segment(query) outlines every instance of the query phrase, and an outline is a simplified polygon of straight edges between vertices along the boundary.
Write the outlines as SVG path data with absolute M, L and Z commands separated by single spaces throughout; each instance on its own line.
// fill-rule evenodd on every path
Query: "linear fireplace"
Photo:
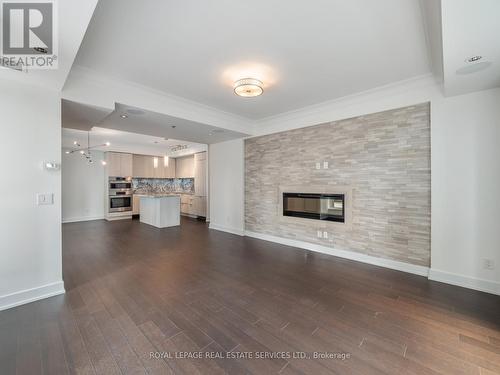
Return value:
M 345 194 L 307 193 L 295 193 L 283 192 L 283 216 L 299 217 L 304 218 L 340 222 L 345 222 Z

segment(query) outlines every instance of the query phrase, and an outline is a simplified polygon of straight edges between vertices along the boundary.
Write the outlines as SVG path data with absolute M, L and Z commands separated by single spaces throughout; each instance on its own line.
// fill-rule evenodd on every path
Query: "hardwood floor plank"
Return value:
M 68 365 L 69 372 L 72 374 L 93 375 L 95 372 L 88 352 L 70 307 L 68 300 L 61 312 L 61 318 L 59 321 L 59 326 L 61 334 L 62 343 Z
M 4 326 L 0 328 L 2 333 L 0 336 L 0 365 L 1 373 L 24 374 L 29 375 L 42 373 L 42 359 L 40 335 L 38 320 L 38 309 L 34 306 L 28 306 L 24 305 L 17 308 L 17 320 L 9 327 Z M 11 347 L 6 347 L 2 342 L 11 335 L 15 335 L 16 327 L 18 327 L 17 334 L 17 346 L 15 339 L 11 341 Z
M 92 313 L 94 319 L 97 323 L 106 341 L 115 360 L 124 374 L 147 374 L 146 370 L 142 365 L 123 334 L 118 324 L 109 314 L 105 309 Z
M 95 321 L 88 311 L 84 307 L 74 311 L 77 324 L 84 341 L 96 373 L 99 374 L 122 374 L 108 347 L 106 342 Z
M 28 373 L 24 368 L 33 368 L 36 362 L 22 357 L 24 350 L 24 346 L 19 347 L 17 342 L 18 338 L 18 330 L 15 325 L 3 323 L 5 324 L 0 324 L 0 373 L 9 375 L 16 374 L 16 368 L 19 368 L 21 373 Z M 21 340 L 21 345 L 25 341 Z M 29 362 L 29 365 L 25 364 Z M 34 374 L 37 374 L 35 370 Z
M 93 284 L 96 291 L 101 299 L 107 310 L 119 325 L 129 344 L 140 360 L 147 372 L 151 374 L 173 374 L 172 369 L 163 361 L 159 361 L 150 355 L 157 350 L 154 346 L 143 333 L 140 329 L 127 314 L 126 312 L 113 296 L 116 295 L 106 288 L 102 280 L 96 280 Z
M 209 230 L 205 223 L 183 217 L 181 227 L 157 229 L 134 220 L 109 222 L 103 220 L 63 224 L 63 272 L 66 294 L 0 312 L 0 374 L 204 374 L 408 374 L 412 375 L 463 374 L 492 375 L 500 373 L 500 297 L 431 281 L 426 278 L 250 238 Z M 325 354 L 339 353 L 340 358 L 328 358 Z

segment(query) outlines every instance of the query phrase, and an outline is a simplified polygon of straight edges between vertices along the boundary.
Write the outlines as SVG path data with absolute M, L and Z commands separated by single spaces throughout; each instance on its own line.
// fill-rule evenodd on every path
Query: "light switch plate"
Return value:
M 323 233 L 323 238 L 327 239 L 328 237 L 328 233 L 329 232 L 325 231 Z
M 321 169 L 321 163 L 317 162 L 316 164 L 316 168 L 317 170 Z
M 53 205 L 54 203 L 54 197 L 53 193 L 39 193 L 36 195 L 36 199 L 37 205 Z
M 328 161 L 324 161 L 323 163 L 323 167 L 324 169 L 328 169 L 329 165 Z
M 317 231 L 317 236 L 318 238 L 322 238 L 323 236 L 323 232 L 320 230 Z

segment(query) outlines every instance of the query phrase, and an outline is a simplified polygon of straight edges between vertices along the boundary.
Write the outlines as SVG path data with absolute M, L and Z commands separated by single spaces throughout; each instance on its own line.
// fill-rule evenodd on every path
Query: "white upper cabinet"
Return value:
M 106 159 L 108 174 L 108 176 L 117 177 L 128 177 L 132 176 L 132 167 L 133 161 L 132 154 L 119 153 L 115 152 L 106 152 Z

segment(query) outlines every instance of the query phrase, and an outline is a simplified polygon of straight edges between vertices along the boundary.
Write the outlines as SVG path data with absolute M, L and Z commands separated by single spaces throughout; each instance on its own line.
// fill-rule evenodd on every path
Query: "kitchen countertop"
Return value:
M 133 194 L 140 197 L 155 198 L 162 198 L 175 197 L 179 197 L 180 199 L 180 194 L 166 193 L 141 193 L 137 194 Z
M 194 193 L 178 192 L 157 193 L 151 192 L 134 192 L 133 195 L 138 195 L 138 196 L 142 195 L 146 196 L 151 195 L 190 195 L 194 196 L 195 195 Z

